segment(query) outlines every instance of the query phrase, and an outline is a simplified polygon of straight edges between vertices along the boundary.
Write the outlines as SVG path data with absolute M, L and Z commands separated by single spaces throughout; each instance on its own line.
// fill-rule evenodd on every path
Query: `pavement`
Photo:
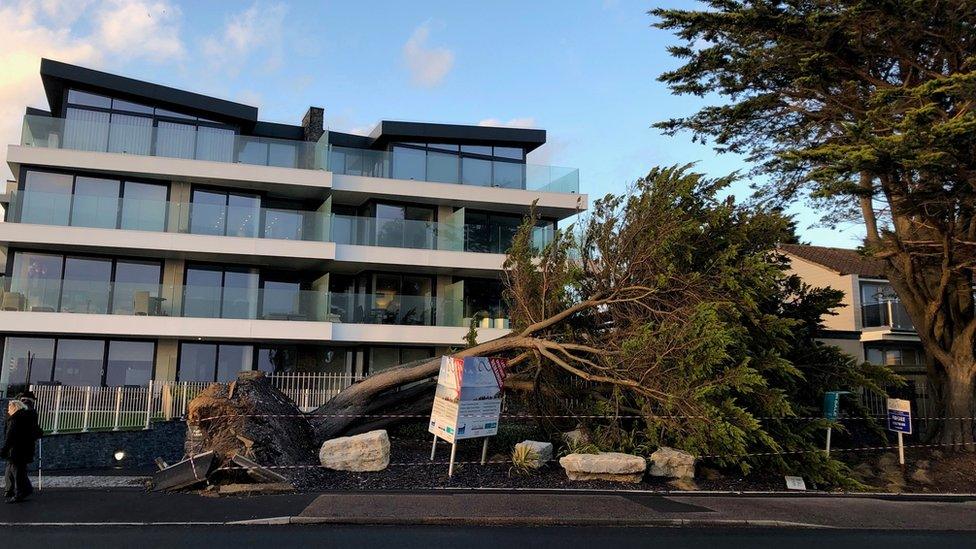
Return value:
M 536 526 L 659 526 L 820 529 L 850 529 L 880 531 L 961 531 L 976 532 L 976 497 L 787 495 L 671 494 L 667 495 L 630 491 L 439 490 L 406 492 L 346 492 L 306 493 L 244 497 L 212 497 L 181 493 L 150 493 L 134 489 L 117 488 L 111 489 L 44 489 L 29 501 L 18 505 L 0 505 L 0 527 L 156 526 L 171 525 L 327 525 Z

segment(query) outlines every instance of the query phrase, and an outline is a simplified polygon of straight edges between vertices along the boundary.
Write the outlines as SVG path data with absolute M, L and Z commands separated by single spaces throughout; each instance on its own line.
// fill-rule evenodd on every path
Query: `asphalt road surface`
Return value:
M 300 525 L 262 526 L 168 526 L 155 525 L 143 527 L 79 526 L 0 527 L 0 548 L 107 547 L 136 547 L 143 549 L 154 547 L 195 547 L 220 548 L 273 547 L 279 549 L 302 546 L 371 548 L 380 547 L 439 549 L 462 547 L 466 549 L 520 547 L 569 549 L 573 547 L 606 549 L 612 547 L 681 547 L 716 549 L 730 547 L 775 547 L 832 549 L 878 547 L 889 549 L 931 547 L 953 548 L 976 547 L 976 539 L 971 532 L 898 532 L 811 529 L 684 528 L 540 527 L 456 527 Z

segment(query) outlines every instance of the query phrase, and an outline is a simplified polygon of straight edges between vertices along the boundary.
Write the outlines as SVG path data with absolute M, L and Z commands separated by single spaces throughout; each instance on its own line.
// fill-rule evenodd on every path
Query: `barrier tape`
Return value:
M 357 418 L 380 419 L 429 419 L 431 414 L 319 414 L 309 413 L 307 414 L 229 414 L 200 418 L 197 422 L 211 421 L 222 419 L 248 417 L 277 418 Z M 518 419 L 540 419 L 544 418 L 561 419 L 711 419 L 710 416 L 680 415 L 662 415 L 648 414 L 596 415 L 588 414 L 574 415 L 568 414 L 560 415 L 506 414 L 502 413 L 501 418 Z M 754 417 L 753 419 L 762 421 L 781 420 L 794 420 L 809 421 L 822 420 L 836 422 L 855 420 L 883 420 L 888 416 L 882 415 L 872 415 L 868 416 L 856 416 L 846 417 L 829 420 L 820 416 L 762 417 Z M 912 417 L 912 420 L 976 420 L 976 417 Z
M 698 458 L 721 459 L 729 459 L 749 457 L 762 457 L 776 455 L 790 455 L 812 453 L 824 453 L 823 448 L 791 451 L 732 454 L 709 454 L 698 456 Z M 233 466 L 222 466 L 213 471 L 243 471 L 267 469 L 325 469 L 324 465 L 278 465 L 274 466 L 251 467 Z M 895 450 L 897 446 L 875 446 L 873 447 L 841 448 L 832 448 L 830 453 L 888 450 Z M 904 445 L 904 449 L 917 448 L 950 447 L 972 445 L 973 443 L 958 442 L 960 443 L 941 443 Z M 388 466 L 449 465 L 450 461 L 444 461 L 422 460 L 424 461 L 388 463 Z M 504 461 L 488 460 L 484 465 L 509 465 L 515 463 L 509 459 Z M 482 465 L 480 461 L 455 461 L 454 465 Z M 560 458 L 553 458 L 544 462 L 547 463 L 558 462 Z

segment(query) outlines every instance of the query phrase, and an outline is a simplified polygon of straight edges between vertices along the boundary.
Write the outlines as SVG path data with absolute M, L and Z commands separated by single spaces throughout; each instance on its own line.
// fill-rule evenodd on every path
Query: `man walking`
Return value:
M 0 457 L 7 460 L 5 475 L 5 496 L 7 503 L 17 503 L 25 500 L 33 491 L 27 471 L 27 465 L 34 460 L 35 443 L 42 433 L 38 425 L 36 412 L 32 410 L 22 400 L 10 400 L 7 409 L 8 418 L 3 446 L 0 450 Z

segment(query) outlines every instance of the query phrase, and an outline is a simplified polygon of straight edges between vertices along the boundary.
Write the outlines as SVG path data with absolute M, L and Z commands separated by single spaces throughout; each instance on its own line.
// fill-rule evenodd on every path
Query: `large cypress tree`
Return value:
M 659 28 L 671 30 L 685 43 L 669 49 L 684 65 L 659 77 L 677 94 L 718 95 L 720 100 L 689 116 L 657 123 L 667 133 L 690 130 L 698 140 L 713 142 L 718 150 L 744 154 L 755 163 L 761 196 L 786 202 L 808 196 L 823 206 L 827 223 L 857 219 L 866 229 L 865 252 L 885 261 L 887 275 L 912 318 L 928 357 L 929 374 L 945 414 L 942 442 L 972 449 L 976 390 L 976 304 L 972 290 L 976 260 L 976 113 L 976 1 L 962 0 L 707 0 L 702 10 L 652 10 Z

